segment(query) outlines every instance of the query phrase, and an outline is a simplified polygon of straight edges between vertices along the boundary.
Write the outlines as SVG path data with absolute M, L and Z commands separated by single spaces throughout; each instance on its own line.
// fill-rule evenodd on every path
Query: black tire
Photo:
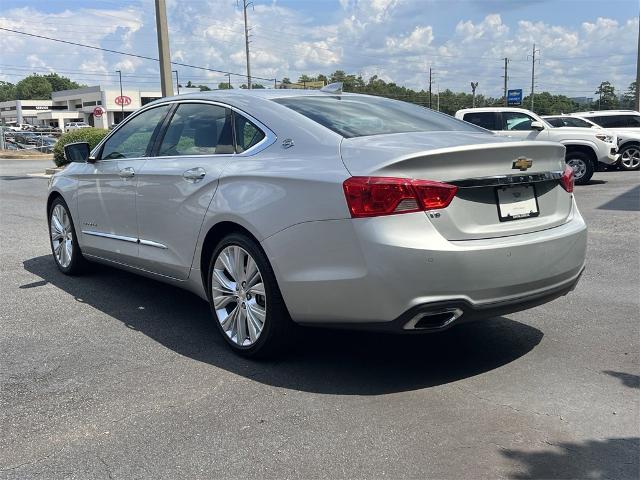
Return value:
M 581 164 L 584 171 L 584 174 L 580 177 L 575 176 L 575 185 L 584 185 L 588 183 L 591 179 L 594 173 L 595 168 L 592 160 L 588 154 L 581 152 L 571 152 L 566 155 L 566 164 L 576 163 Z M 575 174 L 575 168 L 574 170 L 574 176 Z
M 294 332 L 293 324 L 280 291 L 272 268 L 266 255 L 255 241 L 242 233 L 234 233 L 226 236 L 217 244 L 210 259 L 207 275 L 207 293 L 213 318 L 221 335 L 234 352 L 249 358 L 269 358 L 279 355 L 284 349 Z M 212 278 L 216 260 L 221 252 L 229 246 L 238 246 L 245 250 L 254 260 L 260 272 L 265 290 L 266 302 L 266 314 L 262 330 L 255 342 L 249 346 L 241 346 L 230 338 L 224 330 L 219 320 L 214 307 L 212 285 Z
M 82 273 L 86 267 L 86 262 L 79 245 L 73 220 L 68 207 L 65 201 L 60 197 L 56 197 L 51 204 L 48 213 L 48 221 L 50 245 L 54 261 L 59 270 L 66 275 L 76 275 Z M 64 266 L 57 259 L 51 233 L 51 227 L 52 213 L 57 206 L 61 206 L 65 211 L 67 216 L 68 216 L 71 228 L 72 244 L 71 260 L 68 265 Z
M 636 152 L 640 151 L 640 146 L 632 144 L 633 145 L 628 145 L 623 147 L 619 152 L 620 156 L 619 165 L 620 169 L 627 171 L 632 171 L 640 169 L 640 164 L 633 166 L 628 166 L 623 163 L 623 156 L 631 151 Z

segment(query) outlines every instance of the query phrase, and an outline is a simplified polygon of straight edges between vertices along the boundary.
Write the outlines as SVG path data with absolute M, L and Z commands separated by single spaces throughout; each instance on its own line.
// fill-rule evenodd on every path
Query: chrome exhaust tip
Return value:
M 404 325 L 403 330 L 419 330 L 423 331 L 434 330 L 440 330 L 450 325 L 459 319 L 464 314 L 461 308 L 448 308 L 431 311 L 433 312 L 421 312 L 415 316 Z

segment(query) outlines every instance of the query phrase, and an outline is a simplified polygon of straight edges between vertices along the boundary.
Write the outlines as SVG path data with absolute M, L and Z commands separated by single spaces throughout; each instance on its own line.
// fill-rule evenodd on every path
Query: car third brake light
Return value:
M 403 178 L 385 177 L 352 177 L 343 182 L 343 188 L 352 218 L 370 217 L 446 208 L 456 195 L 457 187 L 449 184 L 427 180 L 415 180 Z

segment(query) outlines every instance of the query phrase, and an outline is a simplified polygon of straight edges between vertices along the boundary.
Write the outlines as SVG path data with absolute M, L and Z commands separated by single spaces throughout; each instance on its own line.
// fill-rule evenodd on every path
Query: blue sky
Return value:
M 510 87 L 530 89 L 530 64 L 526 59 L 534 41 L 540 50 L 536 89 L 576 96 L 590 96 L 601 80 L 608 80 L 624 91 L 635 76 L 635 54 L 637 45 L 639 4 L 637 0 L 531 0 L 527 1 L 509 0 L 254 0 L 255 9 L 251 11 L 253 73 L 258 76 L 296 79 L 301 74 L 329 73 L 341 69 L 368 77 L 374 75 L 414 88 L 426 88 L 426 72 L 433 67 L 436 89 L 468 90 L 469 81 L 480 81 L 479 93 L 501 95 L 503 57 L 510 57 Z M 150 56 L 157 56 L 153 0 L 24 0 L 18 3 L 0 0 L 0 26 Z M 14 82 L 28 72 L 58 71 L 85 84 L 114 84 L 116 68 L 123 71 L 128 84 L 151 89 L 157 86 L 157 63 L 8 34 L 1 32 L 0 45 L 0 79 Z M 241 13 L 234 0 L 167 0 L 172 60 L 241 73 L 245 63 Z M 179 67 L 180 79 L 216 86 L 225 76 Z M 239 85 L 243 80 L 239 77 L 232 80 Z

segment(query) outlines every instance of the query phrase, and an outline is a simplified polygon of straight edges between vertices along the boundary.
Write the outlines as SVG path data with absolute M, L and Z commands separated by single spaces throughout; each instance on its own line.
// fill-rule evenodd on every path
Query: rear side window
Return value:
M 241 153 L 249 149 L 257 144 L 265 138 L 265 134 L 254 124 L 240 114 L 234 113 L 234 116 L 237 153 Z
M 182 156 L 220 154 L 229 154 L 234 153 L 233 142 L 231 109 L 209 104 L 188 103 L 179 105 L 170 121 L 159 149 L 158 156 Z
M 631 114 L 627 115 L 613 115 L 590 117 L 590 119 L 599 125 L 605 128 L 624 128 L 631 127 L 640 128 L 640 116 Z
M 561 127 L 566 126 L 565 122 L 564 122 L 559 118 L 545 118 L 545 119 L 551 126 L 556 127 Z
M 496 118 L 496 114 L 493 112 L 471 112 L 469 113 L 465 113 L 463 119 L 468 122 L 483 128 L 490 130 L 500 130 L 497 126 Z
M 325 95 L 321 96 L 309 95 L 311 96 L 289 97 L 274 99 L 275 102 L 285 106 L 346 138 L 374 135 L 413 132 L 444 131 L 458 131 L 481 132 L 485 131 L 447 115 L 409 103 L 378 97 L 359 95 Z

